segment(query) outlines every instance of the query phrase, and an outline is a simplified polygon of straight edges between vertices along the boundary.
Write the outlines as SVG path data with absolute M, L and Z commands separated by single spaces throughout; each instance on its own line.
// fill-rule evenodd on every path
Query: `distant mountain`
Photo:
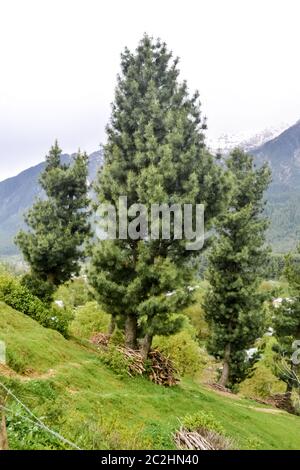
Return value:
M 267 193 L 267 201 L 266 212 L 272 221 L 268 233 L 268 238 L 276 252 L 286 252 L 296 247 L 300 240 L 300 120 L 297 123 L 277 135 L 278 130 L 268 131 L 241 142 L 231 141 L 229 147 L 239 145 L 254 155 L 258 166 L 266 161 L 271 165 L 273 181 Z M 13 242 L 14 236 L 23 225 L 23 215 L 32 205 L 36 197 L 41 196 L 41 192 L 38 182 L 39 176 L 44 167 L 44 162 L 21 173 L 16 177 L 0 182 L 0 257 L 16 254 L 17 250 Z M 97 171 L 103 164 L 103 154 L 99 151 L 92 153 L 89 157 L 89 179 L 91 183 L 95 178 Z M 275 133 L 275 137 L 265 142 L 265 137 Z M 63 158 L 66 162 L 71 160 L 71 155 L 64 155 Z M 223 148 L 224 154 L 229 149 Z M 256 145 L 259 141 L 260 145 Z
M 268 161 L 272 169 L 274 184 L 278 185 L 282 188 L 289 189 L 295 189 L 300 180 L 300 119 L 297 123 L 287 129 L 278 136 L 251 150 L 257 156 L 260 161 L 264 160 Z
M 251 149 L 251 153 L 255 156 L 258 164 L 267 161 L 271 167 L 273 180 L 267 195 L 268 202 L 266 211 L 272 222 L 269 232 L 269 238 L 273 246 L 274 250 L 281 252 L 289 251 L 294 248 L 300 241 L 300 133 L 300 120 L 297 123 L 287 129 L 278 136 L 256 148 Z
M 24 171 L 15 177 L 0 182 L 0 256 L 9 256 L 17 253 L 17 249 L 12 241 L 20 228 L 24 226 L 23 215 L 32 205 L 35 199 L 42 196 L 42 191 L 38 182 L 39 176 L 45 167 L 45 163 L 41 163 Z M 103 164 L 103 156 L 102 151 L 93 152 L 89 157 L 89 181 L 92 182 L 95 178 L 97 171 Z M 72 157 L 66 154 L 61 157 L 64 162 L 70 162 Z
M 280 126 L 272 127 L 267 128 L 260 132 L 254 133 L 250 131 L 237 133 L 238 134 L 230 134 L 224 133 L 220 135 L 217 139 L 208 139 L 208 145 L 211 150 L 215 152 L 220 151 L 224 154 L 228 154 L 233 148 L 237 147 L 241 147 L 247 151 L 260 146 L 281 134 L 283 131 L 289 127 L 289 125 L 283 122 Z

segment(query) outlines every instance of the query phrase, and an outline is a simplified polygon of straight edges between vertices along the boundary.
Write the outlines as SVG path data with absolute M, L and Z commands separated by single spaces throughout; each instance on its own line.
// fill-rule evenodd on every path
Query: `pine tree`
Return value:
M 31 269 L 30 275 L 26 277 L 25 282 L 36 291 L 35 293 L 41 297 L 45 298 L 54 291 L 55 287 L 70 279 L 72 275 L 78 275 L 80 268 L 80 262 L 83 257 L 82 246 L 90 231 L 90 225 L 88 221 L 88 210 L 89 200 L 87 196 L 88 188 L 87 178 L 88 174 L 88 158 L 86 154 L 78 153 L 74 158 L 72 164 L 68 165 L 61 162 L 61 156 L 62 152 L 56 141 L 46 158 L 46 166 L 40 178 L 40 183 L 46 197 L 37 201 L 24 217 L 29 231 L 21 230 L 15 239 Z
M 245 378 L 250 371 L 256 358 L 247 361 L 246 350 L 252 346 L 261 333 L 264 325 L 263 306 L 263 298 L 257 291 L 263 270 L 268 251 L 265 245 L 265 231 L 269 222 L 261 215 L 264 207 L 263 195 L 270 181 L 270 171 L 267 164 L 258 169 L 254 167 L 253 158 L 242 151 L 237 149 L 232 152 L 226 163 L 232 174 L 234 185 L 229 210 L 219 218 L 216 228 L 217 236 L 209 257 L 208 279 L 211 285 L 205 300 L 205 310 L 211 333 L 208 346 L 209 351 L 218 359 L 223 361 L 223 368 L 219 383 L 224 386 L 236 384 Z
M 111 121 L 107 128 L 108 141 L 104 149 L 105 163 L 96 188 L 98 202 L 118 205 L 119 196 L 126 196 L 128 207 L 137 203 L 150 208 L 150 204 L 201 203 L 205 205 L 205 218 L 206 228 L 210 227 L 214 216 L 221 211 L 226 201 L 227 179 L 205 147 L 203 130 L 207 127 L 201 116 L 198 93 L 190 96 L 185 82 L 179 83 L 178 59 L 172 60 L 172 55 L 167 49 L 166 44 L 145 35 L 134 54 L 127 49 L 121 57 L 121 68 L 112 109 Z M 175 314 L 179 308 L 189 302 L 190 296 L 187 287 L 193 272 L 190 260 L 196 253 L 186 251 L 183 240 L 173 240 L 173 231 L 169 240 L 150 240 L 143 237 L 137 240 L 124 239 L 100 241 L 95 245 L 91 254 L 91 264 L 89 279 L 106 310 L 115 318 L 124 319 L 127 346 L 137 347 L 137 338 L 144 335 L 144 354 L 147 355 L 154 334 L 169 334 L 175 332 L 180 326 L 179 318 Z

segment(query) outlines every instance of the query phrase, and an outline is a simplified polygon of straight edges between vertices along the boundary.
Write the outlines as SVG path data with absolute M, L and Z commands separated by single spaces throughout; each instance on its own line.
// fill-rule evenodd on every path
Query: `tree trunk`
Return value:
M 137 320 L 136 316 L 132 315 L 128 315 L 125 322 L 125 343 L 126 347 L 133 349 L 137 349 Z
M 143 340 L 141 349 L 141 353 L 144 360 L 146 360 L 148 357 L 151 347 L 152 343 L 153 335 L 149 334 L 146 334 Z
M 8 450 L 8 442 L 6 424 L 5 414 L 4 410 L 3 410 L 0 416 L 1 416 L 0 431 L 0 450 Z
M 111 318 L 110 324 L 109 326 L 108 333 L 110 336 L 114 333 L 116 326 L 116 321 L 115 316 L 112 315 Z
M 222 374 L 218 383 L 224 387 L 226 387 L 229 379 L 230 365 L 230 359 L 231 347 L 230 343 L 228 343 L 225 348 L 224 354 L 223 367 Z

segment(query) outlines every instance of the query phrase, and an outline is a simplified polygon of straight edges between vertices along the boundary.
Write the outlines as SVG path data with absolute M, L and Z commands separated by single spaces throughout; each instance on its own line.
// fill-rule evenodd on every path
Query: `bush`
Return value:
M 91 300 L 91 295 L 89 291 L 88 286 L 84 278 L 80 277 L 82 278 L 77 278 L 70 281 L 64 284 L 59 287 L 55 294 L 55 300 L 62 300 L 67 308 L 73 309 L 84 305 Z
M 233 441 L 225 435 L 225 430 L 221 425 L 214 417 L 211 413 L 201 411 L 193 415 L 189 415 L 184 418 L 180 429 L 174 436 L 176 445 L 179 449 L 210 450 L 226 450 L 233 449 Z
M 190 432 L 194 431 L 198 431 L 204 429 L 215 432 L 221 434 L 225 433 L 224 429 L 220 423 L 216 420 L 212 414 L 204 411 L 200 411 L 192 415 L 186 415 L 182 421 L 182 424 L 185 429 Z
M 29 316 L 40 323 L 43 327 L 51 328 L 58 331 L 65 336 L 67 336 L 70 316 L 66 311 L 54 306 L 50 307 L 46 306 L 42 301 L 32 294 L 28 288 L 20 283 L 18 279 L 6 274 L 0 275 L 0 300 L 16 310 Z
M 90 339 L 93 333 L 100 332 L 107 332 L 110 322 L 110 315 L 106 314 L 99 306 L 94 300 L 93 302 L 89 302 L 85 305 L 76 309 L 75 317 L 70 326 L 70 332 L 75 336 L 86 339 Z
M 286 388 L 286 384 L 278 379 L 274 374 L 274 369 L 275 353 L 273 349 L 276 344 L 275 338 L 271 337 L 264 337 L 259 345 L 259 346 L 264 348 L 262 358 L 256 363 L 253 375 L 241 383 L 238 390 L 245 396 L 255 398 L 266 398 L 275 393 L 283 393 Z
M 37 297 L 41 300 L 46 304 L 50 305 L 52 301 L 55 289 L 54 285 L 46 281 L 40 279 L 31 274 L 25 274 L 21 279 L 21 284 L 29 290 L 33 295 Z
M 182 313 L 188 317 L 196 332 L 197 338 L 202 342 L 206 341 L 209 335 L 209 328 L 207 323 L 205 320 L 205 316 L 203 306 L 202 308 L 203 298 L 207 287 L 205 282 L 202 282 L 197 290 L 196 290 L 194 295 L 195 301 L 192 305 L 184 309 Z
M 191 376 L 193 377 L 202 370 L 204 366 L 199 345 L 196 339 L 196 334 L 194 328 L 189 323 L 187 319 L 183 330 L 175 335 L 169 336 L 159 336 L 154 338 L 154 347 L 157 347 L 161 352 L 170 357 L 173 362 L 175 367 L 181 376 Z
M 113 344 L 109 344 L 108 349 L 101 351 L 101 362 L 107 366 L 120 377 L 127 377 L 129 369 L 130 362 L 121 351 L 118 351 L 117 347 Z

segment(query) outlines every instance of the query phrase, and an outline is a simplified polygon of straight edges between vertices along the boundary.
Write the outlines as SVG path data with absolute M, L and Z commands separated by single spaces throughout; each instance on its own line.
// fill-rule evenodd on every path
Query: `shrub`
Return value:
M 88 339 L 92 336 L 93 333 L 100 332 L 107 332 L 110 322 L 110 315 L 106 314 L 99 306 L 94 300 L 93 302 L 89 302 L 85 305 L 77 308 L 76 310 L 75 317 L 70 326 L 70 331 L 73 335 L 81 338 Z
M 199 286 L 199 288 L 195 291 L 194 298 L 194 303 L 188 307 L 184 309 L 182 313 L 188 317 L 196 332 L 197 338 L 202 342 L 206 341 L 209 335 L 209 328 L 207 323 L 205 320 L 204 310 L 202 306 L 203 302 L 203 298 L 205 293 L 207 289 L 207 283 L 202 281 Z
M 76 278 L 64 284 L 59 287 L 55 294 L 55 300 L 62 300 L 65 306 L 72 309 L 81 306 L 85 305 L 91 299 L 91 295 L 89 291 L 88 286 L 84 278 L 83 277 L 79 278 Z
M 204 429 L 218 433 L 223 434 L 225 433 L 224 429 L 220 423 L 215 419 L 212 413 L 204 412 L 205 411 L 200 411 L 192 415 L 186 415 L 182 421 L 182 424 L 185 429 L 190 432 L 194 431 L 198 431 Z
M 44 304 L 42 301 L 32 294 L 28 288 L 20 283 L 18 279 L 6 274 L 0 276 L 0 300 L 16 310 L 29 316 L 40 323 L 44 327 L 55 329 L 65 336 L 67 336 L 70 318 L 70 314 L 66 311 L 54 306 L 50 307 Z
M 101 362 L 106 365 L 114 372 L 120 377 L 124 377 L 128 376 L 129 366 L 130 366 L 130 362 L 121 351 L 118 351 L 117 347 L 113 344 L 109 344 L 108 349 L 101 351 Z
M 33 295 L 37 297 L 45 303 L 50 305 L 52 301 L 53 296 L 55 289 L 54 285 L 46 281 L 40 279 L 31 274 L 25 274 L 21 279 L 21 284 L 29 290 Z
M 209 449 L 218 450 L 225 450 L 233 448 L 233 442 L 225 434 L 224 428 L 221 425 L 214 417 L 211 413 L 201 411 L 193 415 L 189 415 L 184 418 L 180 429 L 174 436 L 177 447 L 181 449 L 186 449 L 186 448 L 198 450 L 202 449 L 211 450 Z
M 203 369 L 203 362 L 199 345 L 196 339 L 196 334 L 194 328 L 189 323 L 187 319 L 183 330 L 175 335 L 169 336 L 159 336 L 154 338 L 154 347 L 156 347 L 173 361 L 175 367 L 181 376 L 194 376 Z
M 277 378 L 274 373 L 275 353 L 273 349 L 277 343 L 274 337 L 264 337 L 257 346 L 263 348 L 263 353 L 261 359 L 256 363 L 254 371 L 251 377 L 242 382 L 239 387 L 239 391 L 245 396 L 255 398 L 266 398 L 275 393 L 283 393 L 286 388 L 286 384 Z

